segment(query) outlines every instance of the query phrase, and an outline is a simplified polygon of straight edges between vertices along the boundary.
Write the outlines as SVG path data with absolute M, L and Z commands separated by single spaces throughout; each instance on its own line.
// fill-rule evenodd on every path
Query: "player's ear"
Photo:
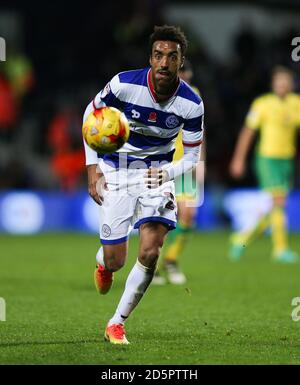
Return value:
M 185 58 L 183 55 L 181 62 L 180 68 L 182 68 L 184 64 Z
M 149 59 L 149 63 L 151 67 L 152 65 L 152 58 L 150 54 Z

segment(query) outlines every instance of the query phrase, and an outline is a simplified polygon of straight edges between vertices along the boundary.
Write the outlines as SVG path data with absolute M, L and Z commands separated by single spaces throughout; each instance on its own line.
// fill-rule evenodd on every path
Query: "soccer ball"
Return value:
M 83 124 L 82 131 L 84 139 L 88 146 L 90 147 L 98 153 L 102 154 L 115 152 L 122 147 L 129 137 L 130 130 L 128 121 L 124 114 L 116 108 L 112 107 L 102 107 L 91 112 Z

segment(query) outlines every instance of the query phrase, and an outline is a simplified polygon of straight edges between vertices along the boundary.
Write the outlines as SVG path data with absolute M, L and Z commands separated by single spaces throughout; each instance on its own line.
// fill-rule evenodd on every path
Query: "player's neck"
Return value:
M 274 93 L 280 100 L 284 100 L 290 93 L 291 92 L 288 92 L 284 94 L 280 94 Z

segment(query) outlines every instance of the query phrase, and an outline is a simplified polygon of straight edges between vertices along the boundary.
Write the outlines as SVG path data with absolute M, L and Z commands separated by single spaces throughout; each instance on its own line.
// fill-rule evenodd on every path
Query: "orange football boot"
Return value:
M 129 343 L 125 335 L 125 329 L 123 324 L 112 324 L 111 326 L 107 326 L 105 332 L 104 337 L 106 341 L 108 341 L 113 344 L 121 344 L 128 345 Z
M 112 285 L 113 281 L 113 273 L 108 271 L 102 266 L 98 264 L 97 263 L 96 268 L 94 274 L 94 279 L 96 288 L 100 294 L 106 294 L 110 289 Z

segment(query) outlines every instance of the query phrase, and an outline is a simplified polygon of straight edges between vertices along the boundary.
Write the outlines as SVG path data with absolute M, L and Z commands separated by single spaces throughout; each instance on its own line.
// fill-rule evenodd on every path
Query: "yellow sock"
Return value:
M 165 254 L 165 258 L 163 258 L 169 262 L 176 262 L 178 257 L 178 256 L 182 250 L 184 245 L 185 237 L 182 235 L 177 235 L 177 236 L 174 243 L 168 247 L 168 248 Z
M 167 248 L 164 255 L 164 261 L 172 262 L 176 262 L 185 245 L 187 236 L 188 231 L 189 232 L 190 228 L 180 223 L 178 223 L 176 229 L 171 232 L 169 237 L 168 239 L 168 243 Z
M 286 219 L 285 212 L 283 208 L 279 206 L 276 206 L 272 209 L 270 218 L 272 230 L 272 236 L 273 248 L 274 254 L 277 254 L 288 248 L 286 223 Z

